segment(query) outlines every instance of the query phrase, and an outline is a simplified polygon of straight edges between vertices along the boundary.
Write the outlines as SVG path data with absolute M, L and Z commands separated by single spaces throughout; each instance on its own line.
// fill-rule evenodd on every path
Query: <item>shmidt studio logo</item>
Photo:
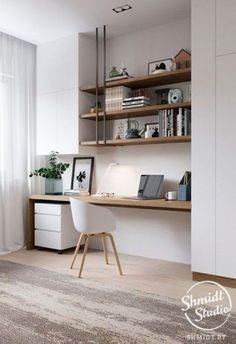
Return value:
M 195 284 L 189 288 L 186 294 L 182 298 L 182 302 L 185 306 L 180 309 L 185 313 L 185 316 L 189 323 L 198 329 L 208 331 L 215 330 L 221 327 L 226 323 L 229 318 L 232 307 L 232 303 L 231 298 L 227 290 L 221 285 L 215 282 L 211 281 L 203 281 Z

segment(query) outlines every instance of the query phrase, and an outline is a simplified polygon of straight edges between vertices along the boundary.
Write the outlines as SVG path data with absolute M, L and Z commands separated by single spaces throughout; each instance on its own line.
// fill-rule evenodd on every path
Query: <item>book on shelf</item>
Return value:
M 157 121 L 159 126 L 159 136 L 169 137 L 172 136 L 184 136 L 191 135 L 191 110 L 187 108 L 177 108 L 173 109 L 170 109 L 160 110 L 157 115 L 158 119 Z
M 145 96 L 138 96 L 136 97 L 132 97 L 126 98 L 122 101 L 126 102 L 139 101 L 145 101 L 150 102 L 150 98 Z
M 135 108 L 148 106 L 151 104 L 132 104 L 134 105 L 130 105 L 122 106 L 122 108 L 123 110 Z
M 129 96 L 131 90 L 129 88 L 122 86 L 118 86 L 116 87 L 106 88 L 105 107 L 107 112 L 117 111 L 122 110 L 122 106 L 123 100 Z

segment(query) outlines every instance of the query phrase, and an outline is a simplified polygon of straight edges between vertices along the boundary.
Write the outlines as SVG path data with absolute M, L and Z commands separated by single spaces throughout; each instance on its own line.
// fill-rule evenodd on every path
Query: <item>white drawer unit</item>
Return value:
M 41 247 L 55 249 L 59 251 L 70 248 L 76 246 L 78 239 L 78 233 L 74 227 L 70 206 L 69 204 L 61 204 L 39 203 L 35 203 L 34 214 L 34 218 L 35 238 L 34 243 L 36 247 Z

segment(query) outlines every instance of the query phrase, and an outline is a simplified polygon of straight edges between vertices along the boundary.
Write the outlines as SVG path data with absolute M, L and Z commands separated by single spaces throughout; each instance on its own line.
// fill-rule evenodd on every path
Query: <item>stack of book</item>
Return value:
M 191 135 L 191 110 L 187 108 L 176 108 L 178 109 L 174 109 L 162 110 L 158 112 L 157 119 L 156 127 L 159 133 L 159 136 L 163 136 L 167 137 L 172 136 L 184 136 Z
M 73 196 L 88 196 L 91 194 L 87 191 L 83 190 L 81 190 L 65 189 L 64 191 L 64 195 Z
M 125 98 L 122 104 L 122 108 L 125 109 L 139 107 L 149 106 L 151 103 L 150 98 L 143 96 L 139 96 L 137 97 Z
M 117 86 L 119 87 L 115 87 L 107 88 L 106 91 L 106 105 L 105 103 L 106 108 L 106 112 L 109 112 L 122 110 L 122 108 L 123 100 L 128 97 L 131 91 L 129 88 L 122 86 Z

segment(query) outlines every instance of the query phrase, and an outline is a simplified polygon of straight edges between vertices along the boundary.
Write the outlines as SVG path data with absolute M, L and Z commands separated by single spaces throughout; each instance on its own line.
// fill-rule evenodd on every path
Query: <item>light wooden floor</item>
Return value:
M 113 285 L 125 290 L 129 291 L 133 289 L 154 293 L 161 296 L 174 298 L 180 301 L 182 297 L 193 283 L 191 275 L 191 269 L 189 265 L 175 263 L 126 255 L 120 255 L 120 258 L 124 276 L 119 276 L 113 255 L 109 253 L 109 265 L 105 264 L 103 252 L 97 251 L 89 251 L 87 255 L 82 277 L 90 280 L 99 281 L 107 285 Z M 24 250 L 19 251 L 4 256 L 0 256 L 1 259 L 42 268 L 77 277 L 78 273 L 79 261 L 78 257 L 73 270 L 68 268 L 72 259 L 73 251 L 68 251 L 60 255 L 52 251 L 40 250 L 34 250 L 30 251 Z M 233 310 L 236 311 L 236 289 L 228 288 L 233 304 Z M 79 258 L 82 256 L 80 252 Z M 204 285 L 202 289 L 204 292 Z

